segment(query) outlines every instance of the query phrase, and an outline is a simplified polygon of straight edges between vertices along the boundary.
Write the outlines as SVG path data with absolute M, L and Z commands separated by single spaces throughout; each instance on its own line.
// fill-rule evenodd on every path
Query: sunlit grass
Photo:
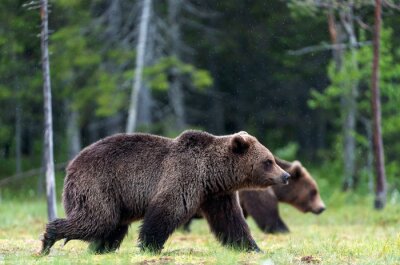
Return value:
M 191 234 L 185 234 L 178 229 L 167 242 L 164 249 L 160 255 L 140 252 L 137 247 L 137 241 L 139 222 L 132 225 L 128 236 L 117 253 L 102 255 L 88 254 L 86 242 L 72 241 L 62 248 L 62 241 L 56 243 L 50 255 L 46 257 L 35 256 L 40 248 L 39 238 L 43 231 L 46 220 L 46 206 L 44 201 L 33 200 L 27 201 L 17 201 L 3 200 L 0 204 L 0 264 L 161 264 L 308 264 L 400 264 L 400 210 L 398 206 L 389 204 L 385 210 L 377 212 L 371 209 L 372 201 L 364 198 L 350 197 L 339 193 L 331 196 L 327 199 L 328 210 L 320 216 L 316 216 L 309 214 L 302 214 L 290 207 L 286 206 L 281 208 L 282 214 L 292 233 L 284 235 L 265 235 L 256 227 L 253 221 L 249 220 L 253 235 L 265 254 L 247 253 L 242 253 L 221 247 L 210 233 L 204 220 L 194 221 Z M 64 214 L 60 205 L 59 214 Z

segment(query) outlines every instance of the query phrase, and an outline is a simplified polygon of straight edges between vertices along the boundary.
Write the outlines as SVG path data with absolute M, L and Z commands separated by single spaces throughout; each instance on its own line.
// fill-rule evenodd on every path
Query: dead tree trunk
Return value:
M 149 23 L 151 4 L 151 0 L 143 0 L 143 7 L 140 22 L 139 34 L 139 38 L 137 46 L 136 63 L 134 82 L 132 89 L 130 100 L 130 104 L 127 124 L 126 129 L 126 133 L 131 133 L 135 131 L 137 124 L 138 100 L 140 92 L 142 85 L 142 77 L 143 71 L 146 46 L 147 35 Z
M 376 173 L 376 186 L 375 201 L 374 205 L 375 209 L 380 209 L 384 208 L 386 201 L 386 179 L 384 163 L 384 153 L 381 129 L 381 113 L 380 96 L 379 79 L 380 73 L 379 69 L 380 47 L 381 15 L 381 0 L 375 0 L 375 23 L 374 28 L 373 53 L 372 79 L 371 86 L 371 100 L 373 120 L 373 135 L 374 153 Z
M 344 153 L 343 159 L 344 165 L 344 176 L 343 189 L 346 190 L 354 188 L 355 184 L 355 169 L 356 155 L 355 151 L 356 147 L 355 135 L 356 127 L 357 103 L 356 100 L 358 93 L 358 80 L 352 78 L 344 87 L 345 90 L 342 96 L 343 120 L 343 135 L 344 139 L 343 143 Z M 358 68 L 357 55 L 357 40 L 354 28 L 354 19 L 353 8 L 350 4 L 346 11 L 340 11 L 340 17 L 343 27 L 347 34 L 350 46 L 351 60 L 351 65 L 355 72 Z
M 21 173 L 22 169 L 21 161 L 22 159 L 22 108 L 20 99 L 17 95 L 16 109 L 15 120 L 15 128 L 16 152 L 16 174 L 17 174 Z
M 184 103 L 184 95 L 182 86 L 182 82 L 179 71 L 175 66 L 172 70 L 170 82 L 170 88 L 168 92 L 169 100 L 170 101 L 175 115 L 176 121 L 176 127 L 179 131 L 183 130 L 186 126 L 185 112 Z M 181 31 L 180 27 L 179 18 L 181 11 L 182 5 L 182 1 L 178 0 L 168 0 L 168 20 L 170 40 L 170 52 L 171 56 L 176 58 L 180 61 L 181 41 Z
M 51 94 L 50 71 L 48 44 L 48 0 L 41 0 L 41 39 L 42 61 L 43 82 L 44 105 L 44 143 L 44 150 L 46 174 L 46 189 L 48 213 L 48 217 L 50 221 L 54 220 L 57 216 L 55 187 L 54 161 L 53 154 L 53 139 L 52 116 Z
M 142 124 L 148 126 L 151 124 L 152 120 L 151 109 L 153 105 L 153 100 L 151 94 L 150 88 L 145 85 L 144 85 L 139 96 L 140 102 L 139 101 L 138 112 L 137 124 Z
M 79 113 L 75 110 L 72 108 L 71 103 L 67 101 L 65 104 L 65 110 L 67 118 L 67 131 L 68 153 L 68 157 L 69 159 L 73 159 L 79 152 L 81 148 L 81 141 L 79 123 Z

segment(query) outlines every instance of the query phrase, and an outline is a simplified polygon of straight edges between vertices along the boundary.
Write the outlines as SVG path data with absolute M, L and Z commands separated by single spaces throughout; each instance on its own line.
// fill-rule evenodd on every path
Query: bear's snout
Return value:
M 314 213 L 319 215 L 320 214 L 324 211 L 325 211 L 326 208 L 324 207 L 322 207 L 314 211 Z
M 286 185 L 289 183 L 289 178 L 291 177 L 289 173 L 285 172 L 284 172 L 281 177 L 282 183 Z
M 311 211 L 313 211 L 311 212 L 318 215 L 320 214 L 324 211 L 326 210 L 326 206 L 325 205 L 322 201 L 323 200 L 319 200 L 319 203 L 318 203 L 313 207 Z

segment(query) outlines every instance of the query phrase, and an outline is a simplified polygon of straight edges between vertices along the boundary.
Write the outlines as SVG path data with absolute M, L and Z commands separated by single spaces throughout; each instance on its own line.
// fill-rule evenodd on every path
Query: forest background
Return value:
M 138 100 L 136 130 L 174 137 L 187 128 L 202 129 L 218 135 L 244 130 L 254 135 L 273 152 L 289 160 L 298 159 L 308 166 L 322 171 L 321 182 L 338 189 L 368 194 L 374 190 L 374 180 L 370 96 L 372 57 L 373 16 L 374 4 L 370 1 L 198 1 L 169 0 L 152 2 L 145 48 L 143 80 Z M 63 169 L 67 161 L 83 147 L 103 137 L 126 130 L 135 65 L 142 1 L 72 1 L 50 1 L 50 56 L 53 99 L 54 147 L 56 168 Z M 1 2 L 0 69 L 0 174 L 1 196 L 8 196 L 26 188 L 21 182 L 28 183 L 29 194 L 35 196 L 43 193 L 44 178 L 41 172 L 28 170 L 41 168 L 43 164 L 43 104 L 40 41 L 40 16 L 35 2 L 5 0 Z M 400 47 L 400 19 L 398 7 L 392 2 L 384 0 L 381 57 L 381 77 L 382 127 L 389 195 L 398 196 L 400 165 L 398 164 L 400 123 Z

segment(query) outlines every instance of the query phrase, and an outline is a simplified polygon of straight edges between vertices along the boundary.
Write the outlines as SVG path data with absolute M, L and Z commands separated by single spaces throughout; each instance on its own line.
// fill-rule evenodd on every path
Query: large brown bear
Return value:
M 310 212 L 319 214 L 325 210 L 325 206 L 319 194 L 317 183 L 299 161 L 290 162 L 274 157 L 277 164 L 291 175 L 291 177 L 288 185 L 275 185 L 263 190 L 242 190 L 239 192 L 240 202 L 245 217 L 250 216 L 254 219 L 260 229 L 266 233 L 276 233 L 289 232 L 288 228 L 279 215 L 278 202 L 288 203 L 303 212 Z M 191 219 L 182 227 L 186 232 L 190 231 L 190 225 Z M 193 218 L 201 218 L 201 214 L 197 213 Z
M 252 251 L 260 251 L 251 235 L 242 213 L 238 198 L 237 190 L 243 188 L 261 188 L 280 183 L 287 183 L 289 175 L 276 164 L 274 157 L 268 149 L 258 142 L 256 138 L 244 132 L 226 136 L 215 136 L 205 132 L 193 131 L 185 131 L 175 139 L 171 139 L 147 134 L 118 134 L 99 141 L 85 148 L 68 166 L 64 185 L 63 200 L 66 218 L 57 219 L 48 223 L 42 242 L 41 254 L 48 254 L 55 241 L 65 238 L 66 241 L 76 239 L 88 241 L 91 249 L 98 253 L 102 253 L 118 249 L 127 232 L 131 222 L 144 218 L 139 235 L 141 250 L 160 251 L 171 233 L 180 225 L 184 223 L 200 208 L 212 231 L 222 244 Z
M 288 228 L 279 215 L 278 202 L 288 203 L 304 213 L 309 212 L 316 214 L 320 214 L 325 210 L 325 206 L 320 196 L 317 184 L 308 171 L 302 165 L 299 161 L 288 162 L 275 157 L 277 164 L 291 175 L 291 178 L 288 185 L 278 185 L 272 186 L 264 190 L 246 190 L 240 191 L 240 202 L 245 216 L 250 215 L 255 221 L 260 229 L 267 233 L 276 233 L 289 232 Z

